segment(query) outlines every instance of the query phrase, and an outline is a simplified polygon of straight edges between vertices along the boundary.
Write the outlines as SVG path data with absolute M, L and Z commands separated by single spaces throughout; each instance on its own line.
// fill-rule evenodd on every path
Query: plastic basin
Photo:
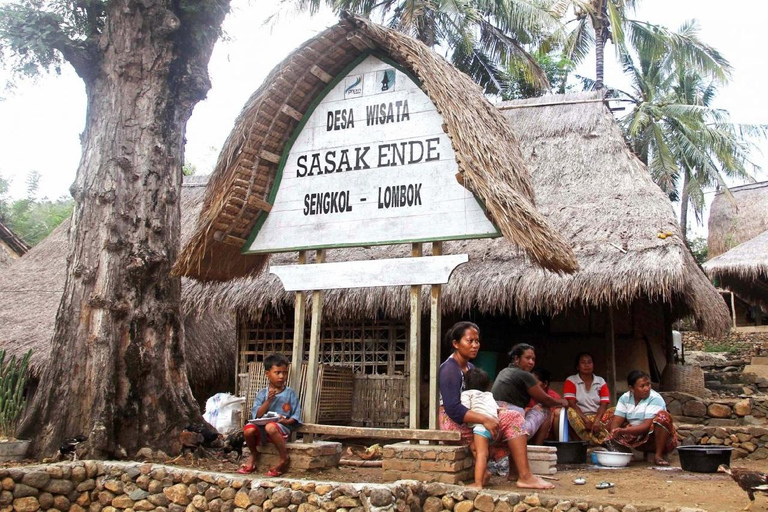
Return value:
M 611 467 L 623 467 L 628 465 L 633 458 L 633 454 L 629 453 L 614 451 L 594 451 L 595 454 L 600 465 Z
M 682 469 L 686 471 L 705 473 L 715 473 L 720 464 L 730 465 L 730 460 L 733 449 L 732 447 L 718 446 L 679 446 L 678 451 Z

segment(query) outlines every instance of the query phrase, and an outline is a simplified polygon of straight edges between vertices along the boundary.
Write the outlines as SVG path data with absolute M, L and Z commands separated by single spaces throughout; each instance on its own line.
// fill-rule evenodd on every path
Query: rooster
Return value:
M 758 491 L 768 495 L 768 475 L 757 471 L 738 468 L 731 468 L 725 464 L 718 466 L 718 472 L 726 473 L 749 495 L 750 503 L 742 510 L 749 510 L 755 500 L 754 493 Z

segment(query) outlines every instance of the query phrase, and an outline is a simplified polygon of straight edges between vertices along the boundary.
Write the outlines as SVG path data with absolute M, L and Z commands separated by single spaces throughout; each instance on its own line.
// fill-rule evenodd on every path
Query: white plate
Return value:
M 272 412 L 268 412 L 264 417 L 249 420 L 248 423 L 257 425 L 261 426 L 265 425 L 269 423 L 276 422 L 280 420 L 281 416 L 277 414 Z

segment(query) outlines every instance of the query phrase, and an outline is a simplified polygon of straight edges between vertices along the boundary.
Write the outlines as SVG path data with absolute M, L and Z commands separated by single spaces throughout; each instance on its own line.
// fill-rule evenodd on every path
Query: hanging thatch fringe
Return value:
M 241 249 L 263 207 L 274 181 L 278 164 L 263 155 L 281 155 L 298 122 L 296 118 L 307 113 L 311 102 L 326 86 L 327 76 L 336 76 L 365 51 L 373 48 L 391 58 L 419 79 L 423 89 L 443 117 L 445 130 L 452 143 L 464 185 L 482 199 L 490 215 L 506 239 L 518 245 L 537 264 L 552 271 L 573 272 L 578 266 L 571 250 L 535 209 L 533 190 L 512 130 L 497 110 L 486 100 L 478 86 L 423 44 L 403 34 L 374 24 L 360 17 L 345 15 L 340 23 L 308 41 L 277 66 L 247 102 L 223 148 L 206 195 L 197 230 L 184 248 L 174 269 L 177 273 L 202 280 L 223 280 L 258 273 L 266 262 L 267 256 L 241 255 Z
M 602 97 L 596 93 L 583 93 L 512 102 L 516 107 L 532 104 L 538 108 L 517 108 L 504 111 L 511 125 L 520 135 L 520 145 L 532 176 L 539 209 L 574 250 L 582 268 L 572 275 L 553 274 L 536 267 L 519 251 L 500 238 L 444 243 L 444 254 L 469 254 L 470 262 L 457 268 L 448 284 L 443 287 L 443 310 L 445 314 L 471 312 L 511 314 L 552 313 L 575 307 L 591 308 L 630 303 L 635 300 L 657 300 L 672 304 L 676 316 L 692 313 L 706 333 L 716 335 L 728 329 L 731 322 L 725 305 L 684 245 L 671 203 L 651 179 L 645 167 L 630 153 L 610 112 L 601 102 L 579 102 Z M 214 308 L 236 309 L 256 317 L 265 310 L 281 310 L 293 304 L 293 294 L 285 292 L 277 277 L 265 274 L 252 278 L 242 278 L 223 283 L 195 284 L 186 288 L 184 298 L 189 307 L 204 311 Z M 329 321 L 381 315 L 402 319 L 409 311 L 408 287 L 393 287 L 326 291 L 323 316 Z M 327 251 L 327 262 L 409 256 L 409 245 Z M 295 264 L 296 253 L 273 255 L 272 264 Z M 545 102 L 562 104 L 542 107 Z
M 754 303 L 768 306 L 768 230 L 751 239 L 742 243 L 730 250 L 706 262 L 704 268 L 708 275 L 717 281 L 720 286 L 732 291 L 744 300 Z

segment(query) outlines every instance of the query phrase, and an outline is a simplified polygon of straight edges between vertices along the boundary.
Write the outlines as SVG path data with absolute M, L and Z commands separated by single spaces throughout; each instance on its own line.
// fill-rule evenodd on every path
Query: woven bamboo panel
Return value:
M 347 425 L 351 422 L 353 406 L 353 392 L 355 376 L 352 367 L 321 365 L 318 413 L 317 423 Z
M 662 373 L 661 382 L 661 388 L 665 391 L 676 391 L 691 394 L 700 397 L 704 397 L 706 392 L 705 387 L 705 378 L 704 373 L 699 365 L 690 365 L 668 364 Z
M 374 427 L 406 427 L 408 423 L 408 413 L 409 409 L 407 376 L 401 375 L 355 375 L 355 379 L 352 416 L 352 423 L 357 426 Z

